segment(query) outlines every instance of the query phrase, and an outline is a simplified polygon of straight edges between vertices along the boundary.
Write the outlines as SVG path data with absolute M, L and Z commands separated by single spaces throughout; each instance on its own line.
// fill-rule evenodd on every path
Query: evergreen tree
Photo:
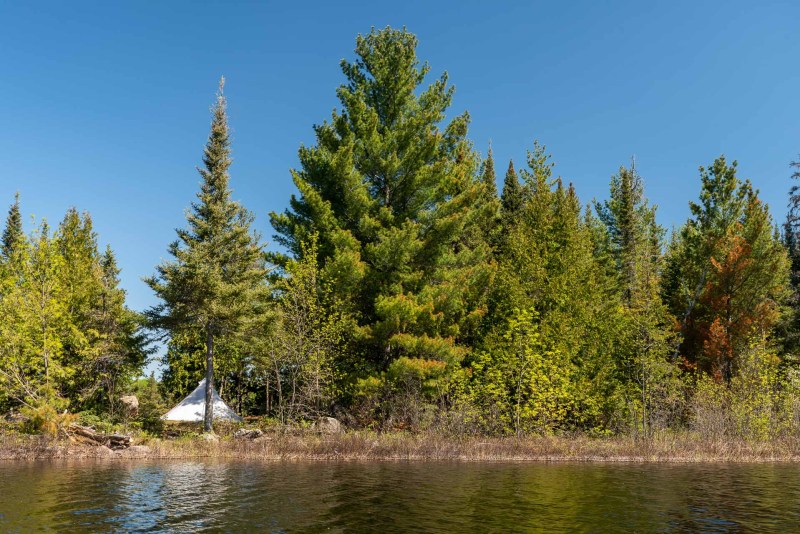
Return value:
M 504 229 L 506 244 L 500 258 L 498 280 L 494 288 L 496 311 L 494 322 L 499 330 L 487 338 L 484 348 L 487 353 L 502 349 L 514 310 L 535 310 L 538 314 L 538 326 L 542 343 L 555 354 L 563 355 L 576 365 L 568 374 L 573 382 L 571 389 L 576 396 L 562 422 L 578 426 L 607 424 L 616 409 L 619 385 L 614 357 L 620 334 L 620 306 L 614 281 L 608 274 L 608 269 L 594 256 L 597 224 L 584 218 L 582 208 L 574 188 L 552 177 L 552 164 L 543 146 L 536 143 L 528 155 L 528 168 L 523 171 L 519 197 L 525 200 L 515 217 Z M 483 386 L 479 383 L 475 385 L 480 390 Z
M 74 369 L 64 365 L 64 354 L 63 341 L 71 327 L 63 296 L 63 287 L 59 276 L 63 269 L 63 260 L 58 253 L 47 224 L 43 223 L 30 240 L 30 244 L 14 251 L 16 266 L 16 283 L 4 294 L 0 303 L 3 319 L 0 329 L 0 352 L 0 385 L 15 402 L 33 411 L 46 407 L 52 410 L 66 408 L 66 403 L 60 393 L 61 385 L 74 375 Z
M 12 254 L 14 247 L 23 236 L 22 221 L 20 210 L 19 193 L 16 193 L 14 202 L 9 209 L 4 230 L 2 236 L 1 242 L 2 250 L 2 258 L 7 261 Z
M 46 222 L 28 239 L 22 233 L 16 236 L 4 265 L 0 295 L 0 314 L 5 318 L 0 332 L 0 382 L 14 405 L 23 406 L 36 424 L 50 429 L 69 419 L 65 411 L 100 410 L 112 416 L 117 386 L 125 386 L 144 363 L 146 342 L 139 328 L 138 317 L 124 306 L 124 292 L 118 288 L 118 270 L 110 249 L 102 257 L 97 250 L 97 239 L 88 214 L 79 215 L 76 209 L 70 209 L 56 232 L 51 233 Z
M 301 197 L 293 197 L 285 214 L 271 214 L 276 240 L 300 260 L 303 256 L 302 244 L 315 232 L 319 235 L 318 255 L 323 277 L 359 324 L 353 335 L 370 371 L 385 369 L 391 361 L 401 356 L 450 361 L 460 361 L 485 314 L 485 293 L 491 279 L 489 250 L 480 226 L 482 185 L 478 170 L 478 159 L 466 137 L 469 119 L 466 113 L 441 126 L 453 95 L 445 74 L 424 90 L 417 91 L 430 69 L 427 64 L 420 65 L 416 55 L 417 38 L 406 31 L 387 28 L 356 39 L 356 62 L 341 62 L 347 82 L 337 90 L 343 111 L 334 111 L 331 121 L 315 127 L 316 145 L 299 149 L 301 168 L 292 173 Z M 287 257 L 273 256 L 275 262 L 285 265 Z
M 61 292 L 60 298 L 65 307 L 65 311 L 71 327 L 64 332 L 61 341 L 63 348 L 63 364 L 70 369 L 77 369 L 98 357 L 98 341 L 99 333 L 93 321 L 94 308 L 102 288 L 102 274 L 98 249 L 97 236 L 93 229 L 91 217 L 87 213 L 81 214 L 74 208 L 70 208 L 60 224 L 53 243 L 62 261 L 59 277 Z M 74 372 L 64 384 L 64 394 L 76 407 L 86 396 L 90 396 L 95 392 L 94 374 L 90 372 Z
M 169 252 L 173 259 L 158 266 L 156 274 L 146 280 L 162 302 L 149 310 L 147 314 L 153 327 L 174 336 L 186 331 L 202 332 L 205 346 L 206 381 L 204 431 L 213 431 L 212 394 L 214 386 L 214 340 L 220 336 L 241 334 L 253 323 L 266 304 L 265 285 L 266 274 L 261 246 L 256 235 L 250 231 L 254 216 L 232 198 L 229 186 L 230 144 L 225 98 L 223 94 L 223 78 L 213 112 L 211 130 L 203 158 L 204 168 L 198 170 L 202 178 L 201 189 L 187 216 L 188 228 L 178 230 L 178 239 L 170 245 Z
M 800 235 L 800 185 L 795 185 L 790 188 L 789 195 L 789 210 L 786 225 L 786 230 L 787 236 L 791 235 L 792 243 L 798 244 L 798 235 Z M 800 158 L 790 163 L 790 168 L 795 169 L 790 177 L 795 180 L 800 180 Z M 799 253 L 795 251 L 790 251 L 793 257 L 798 255 Z
M 501 244 L 502 240 L 501 230 L 502 231 L 501 204 L 498 194 L 494 162 L 492 149 L 490 145 L 487 157 L 481 165 L 480 174 L 484 187 L 484 193 L 482 201 L 477 208 L 482 212 L 479 223 L 483 230 L 483 239 L 496 251 Z
M 792 293 L 789 299 L 791 306 L 780 325 L 780 335 L 783 346 L 782 351 L 785 357 L 793 358 L 795 365 L 798 361 L 797 355 L 800 351 L 800 186 L 795 185 L 790 188 L 789 195 L 789 208 L 784 226 L 784 243 L 788 252 L 790 261 L 790 281 Z M 790 162 L 790 168 L 796 169 L 790 177 L 795 180 L 800 180 L 800 158 L 798 161 Z
M 517 174 L 512 161 L 510 161 L 504 180 L 504 184 L 501 199 L 502 211 L 505 222 L 512 219 L 519 213 L 524 203 L 523 191 Z
M 486 195 L 488 200 L 492 200 L 497 198 L 498 194 L 494 161 L 492 149 L 490 145 L 486 160 L 482 163 L 481 174 L 482 179 L 485 186 Z
M 610 248 L 625 314 L 627 336 L 623 337 L 617 360 L 624 379 L 630 384 L 638 384 L 638 392 L 631 392 L 626 404 L 642 414 L 635 419 L 642 422 L 642 431 L 646 434 L 654 419 L 662 419 L 670 404 L 675 402 L 677 367 L 671 363 L 671 328 L 674 320 L 663 303 L 660 294 L 660 278 L 664 231 L 656 221 L 656 208 L 649 205 L 644 193 L 644 183 L 632 164 L 630 168 L 621 167 L 618 174 L 611 178 L 610 199 L 601 204 L 595 203 L 599 218 L 603 221 L 609 236 Z
M 93 378 L 82 392 L 85 398 L 89 399 L 96 396 L 113 417 L 115 410 L 119 390 L 132 380 L 143 366 L 149 352 L 147 338 L 143 329 L 143 318 L 125 306 L 125 291 L 119 287 L 120 282 L 119 277 L 120 271 L 113 251 L 108 247 L 99 259 L 100 273 L 100 287 L 98 293 L 94 295 L 90 320 L 94 334 L 92 357 L 83 361 L 83 371 Z
M 736 175 L 736 162 L 729 166 L 723 157 L 719 157 L 709 169 L 701 168 L 701 190 L 700 203 L 690 203 L 692 214 L 671 246 L 665 280 L 666 299 L 676 316 L 682 317 L 681 326 L 682 341 L 680 350 L 690 365 L 698 365 L 717 379 L 729 383 L 737 367 L 739 356 L 747 350 L 753 338 L 770 336 L 787 296 L 789 261 L 766 205 L 762 203 L 748 181 L 741 182 Z

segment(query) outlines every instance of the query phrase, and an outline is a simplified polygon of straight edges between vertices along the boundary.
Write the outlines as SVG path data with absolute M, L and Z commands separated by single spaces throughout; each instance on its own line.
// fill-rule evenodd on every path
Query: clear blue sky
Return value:
M 155 300 L 141 280 L 160 261 L 199 185 L 196 170 L 207 135 L 217 79 L 224 73 L 234 140 L 232 182 L 236 197 L 256 213 L 258 230 L 271 237 L 267 213 L 284 208 L 293 189 L 289 169 L 296 165 L 299 144 L 313 142 L 312 125 L 326 119 L 337 104 L 334 90 L 342 81 L 339 59 L 353 57 L 354 37 L 374 27 L 405 26 L 420 37 L 419 56 L 431 63 L 433 75 L 447 70 L 457 89 L 453 111 L 469 110 L 473 119 L 470 137 L 484 154 L 491 139 L 501 177 L 510 158 L 521 164 L 534 139 L 540 139 L 553 154 L 557 173 L 575 184 L 583 201 L 605 197 L 609 177 L 634 154 L 652 200 L 660 206 L 660 221 L 667 226 L 680 224 L 688 215 L 687 202 L 698 196 L 698 165 L 708 165 L 721 153 L 740 161 L 741 176 L 751 178 L 780 220 L 784 216 L 789 178 L 788 162 L 800 154 L 800 2 L 595 2 L 279 2 L 68 2 L 40 3 L 0 0 L 0 207 L 4 210 L 19 190 L 27 221 L 31 215 L 57 223 L 70 205 L 91 212 L 102 243 L 110 243 L 118 254 L 130 306 L 141 311 Z

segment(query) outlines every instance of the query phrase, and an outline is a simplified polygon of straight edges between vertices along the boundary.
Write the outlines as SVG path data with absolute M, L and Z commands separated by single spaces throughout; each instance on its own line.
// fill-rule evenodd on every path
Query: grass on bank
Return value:
M 455 437 L 434 433 L 354 431 L 328 435 L 297 429 L 269 432 L 254 440 L 235 439 L 230 431 L 221 435 L 218 441 L 211 441 L 196 433 L 187 433 L 173 440 L 143 435 L 134 440 L 135 446 L 128 450 L 112 453 L 106 449 L 78 444 L 65 440 L 8 431 L 0 432 L 0 460 L 26 460 L 72 458 L 110 458 L 179 459 L 206 458 L 262 460 L 358 460 L 473 461 L 586 461 L 609 462 L 760 462 L 800 460 L 800 439 L 785 438 L 764 442 L 750 442 L 742 440 L 707 440 L 692 432 L 663 432 L 647 440 L 624 437 L 593 438 L 584 435 L 513 438 Z

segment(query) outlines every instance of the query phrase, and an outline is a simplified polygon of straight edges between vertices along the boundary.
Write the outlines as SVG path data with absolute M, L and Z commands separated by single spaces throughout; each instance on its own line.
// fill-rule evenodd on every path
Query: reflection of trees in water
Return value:
M 140 531 L 157 529 L 164 524 L 167 518 L 167 512 L 163 504 L 164 472 L 156 465 L 145 465 L 133 463 L 127 463 L 114 466 L 106 470 L 103 474 L 108 477 L 106 498 L 108 502 L 105 522 L 119 529 L 134 530 Z
M 182 531 L 191 531 L 202 528 L 224 525 L 222 519 L 228 516 L 235 498 L 232 494 L 231 480 L 228 475 L 229 465 L 224 463 L 192 462 L 179 462 L 160 465 L 163 481 L 163 490 L 160 495 L 170 528 Z
M 224 531 L 547 531 L 790 531 L 800 520 L 790 504 L 800 499 L 800 469 L 792 465 L 647 465 L 419 462 L 328 463 L 175 461 L 169 462 L 0 464 L 0 531 L 164 531 L 191 532 L 206 529 Z

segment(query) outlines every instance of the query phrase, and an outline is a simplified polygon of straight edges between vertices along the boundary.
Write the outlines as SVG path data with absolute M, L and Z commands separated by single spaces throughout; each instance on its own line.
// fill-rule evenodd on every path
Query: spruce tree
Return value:
M 12 256 L 14 245 L 23 237 L 22 222 L 20 210 L 19 193 L 16 193 L 14 202 L 9 209 L 4 230 L 2 236 L 1 242 L 2 250 L 2 257 L 7 261 Z
M 70 208 L 65 215 L 54 237 L 54 244 L 62 261 L 62 267 L 59 273 L 59 281 L 62 289 L 61 298 L 65 306 L 67 316 L 74 327 L 65 332 L 61 340 L 63 347 L 63 363 L 67 369 L 81 369 L 81 372 L 75 372 L 64 384 L 63 394 L 76 406 L 85 398 L 92 395 L 96 390 L 94 379 L 96 375 L 90 371 L 93 361 L 100 357 L 99 333 L 93 320 L 94 306 L 102 289 L 102 275 L 96 234 L 93 229 L 93 223 L 88 213 L 81 214 L 74 208 Z
M 490 282 L 489 251 L 480 224 L 482 190 L 478 158 L 466 137 L 470 117 L 465 113 L 442 125 L 454 92 L 445 75 L 418 91 L 430 69 L 427 64 L 420 65 L 416 55 L 417 37 L 405 31 L 388 28 L 357 37 L 355 62 L 342 61 L 346 83 L 337 90 L 343 111 L 334 111 L 331 121 L 315 127 L 316 146 L 300 148 L 300 169 L 292 173 L 301 196 L 292 198 L 287 212 L 271 215 L 277 243 L 284 245 L 296 259 L 303 259 L 303 245 L 315 233 L 319 234 L 318 254 L 323 276 L 358 323 L 353 338 L 373 371 L 384 369 L 399 356 L 459 362 L 485 313 L 485 292 Z M 273 256 L 274 261 L 285 264 L 288 258 Z
M 119 276 L 120 272 L 115 255 L 109 246 L 99 258 L 99 290 L 93 297 L 90 322 L 95 333 L 93 358 L 82 363 L 86 373 L 92 376 L 90 387 L 84 391 L 84 397 L 91 399 L 92 395 L 97 396 L 105 409 L 113 416 L 120 387 L 131 381 L 144 365 L 147 355 L 150 353 L 141 315 L 129 309 L 125 304 L 125 291 L 119 287 L 120 281 Z
M 482 164 L 481 175 L 485 188 L 487 199 L 492 200 L 497 198 L 498 194 L 494 161 L 492 149 L 490 145 L 486 159 Z
M 495 168 L 492 148 L 490 146 L 488 151 L 487 158 L 481 163 L 480 176 L 484 186 L 484 192 L 482 200 L 477 207 L 479 214 L 479 224 L 482 230 L 482 237 L 492 248 L 494 252 L 498 251 L 502 243 L 502 231 L 501 204 L 497 189 Z
M 661 300 L 660 283 L 664 230 L 656 221 L 656 208 L 648 203 L 644 193 L 644 182 L 632 164 L 630 168 L 621 167 L 618 174 L 612 177 L 610 187 L 610 199 L 601 204 L 595 203 L 599 218 L 604 224 L 609 237 L 611 254 L 625 313 L 625 336 L 621 337 L 617 360 L 624 379 L 638 387 L 638 392 L 633 390 L 625 405 L 637 407 L 641 416 L 634 419 L 641 422 L 643 433 L 648 434 L 654 411 L 671 401 L 676 391 L 675 383 L 678 369 L 670 360 L 672 337 L 670 333 L 674 320 Z
M 27 243 L 15 252 L 16 281 L 0 301 L 0 312 L 3 318 L 0 328 L 0 385 L 15 402 L 35 412 L 42 408 L 62 410 L 68 406 L 60 394 L 64 385 L 74 374 L 74 369 L 65 364 L 63 339 L 73 329 L 66 308 L 60 276 L 64 266 L 63 259 L 58 253 L 47 223 L 43 222 Z
M 204 339 L 206 380 L 204 431 L 213 432 L 214 342 L 218 336 L 241 334 L 258 316 L 266 302 L 265 287 L 266 272 L 258 236 L 250 231 L 254 216 L 237 202 L 232 200 L 229 184 L 230 142 L 222 78 L 214 109 L 210 135 L 205 149 L 202 168 L 198 169 L 202 179 L 200 191 L 187 216 L 188 228 L 177 230 L 178 238 L 168 249 L 173 259 L 164 262 L 156 268 L 156 274 L 146 280 L 162 302 L 146 312 L 153 328 L 174 336 L 188 330 L 201 333 Z
M 612 245 L 612 251 L 620 278 L 621 289 L 627 306 L 631 306 L 637 295 L 647 286 L 650 276 L 659 270 L 651 264 L 659 257 L 659 245 L 663 240 L 664 231 L 655 221 L 655 208 L 649 205 L 644 195 L 644 186 L 643 181 L 632 164 L 631 168 L 621 167 L 618 174 L 612 177 L 610 188 L 610 199 L 602 204 L 595 203 L 598 215 L 606 226 Z
M 524 203 L 524 198 L 522 188 L 520 184 L 518 175 L 515 169 L 512 161 L 510 161 L 504 180 L 504 184 L 501 197 L 502 214 L 505 221 L 512 220 L 520 211 Z

